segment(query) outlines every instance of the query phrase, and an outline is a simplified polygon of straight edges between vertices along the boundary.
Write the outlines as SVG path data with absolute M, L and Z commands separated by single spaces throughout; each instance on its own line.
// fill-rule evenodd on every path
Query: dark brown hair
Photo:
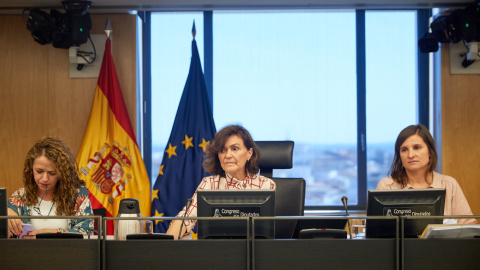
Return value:
M 233 135 L 237 135 L 242 139 L 245 146 L 247 150 L 252 149 L 254 150 L 250 159 L 245 166 L 246 173 L 257 174 L 259 170 L 258 164 L 259 156 L 259 152 L 249 132 L 243 127 L 239 125 L 230 125 L 223 128 L 215 134 L 214 138 L 212 143 L 208 144 L 203 162 L 203 166 L 206 171 L 215 175 L 225 176 L 225 173 L 221 166 L 220 161 L 218 157 L 218 153 L 223 149 L 228 138 Z
M 411 136 L 416 134 L 419 135 L 427 146 L 430 156 L 429 161 L 428 168 L 426 172 L 425 179 L 427 179 L 428 174 L 432 173 L 437 163 L 437 153 L 435 147 L 434 141 L 428 129 L 422 124 L 417 125 L 411 125 L 403 129 L 398 136 L 395 145 L 395 153 L 393 161 L 390 168 L 389 173 L 393 180 L 401 185 L 402 189 L 406 186 L 408 182 L 408 177 L 400 156 L 400 148 L 403 143 Z
M 58 174 L 58 180 L 56 184 L 53 196 L 53 201 L 57 206 L 56 215 L 64 214 L 69 215 L 74 215 L 75 199 L 77 195 L 77 188 L 85 185 L 85 182 L 78 177 L 78 169 L 75 157 L 66 143 L 60 139 L 52 137 L 47 137 L 37 141 L 27 154 L 24 164 L 23 178 L 25 190 L 27 198 L 27 205 L 31 206 L 38 203 L 38 187 L 34 179 L 33 172 L 33 163 L 36 158 L 43 156 L 52 161 Z

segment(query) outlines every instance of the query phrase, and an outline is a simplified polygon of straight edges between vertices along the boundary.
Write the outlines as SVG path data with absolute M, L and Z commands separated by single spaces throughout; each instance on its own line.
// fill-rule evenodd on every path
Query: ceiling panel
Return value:
M 93 0 L 89 12 L 92 13 L 117 12 L 125 12 L 133 10 L 167 11 L 204 10 L 238 10 L 261 9 L 340 9 L 344 8 L 371 9 L 388 9 L 392 8 L 399 9 L 446 7 L 461 7 L 474 2 L 470 0 L 365 0 L 361 1 L 351 0 Z M 31 8 L 36 7 L 48 9 L 53 8 L 63 9 L 61 1 L 55 0 L 2 0 L 0 3 L 0 13 L 20 13 L 25 8 Z

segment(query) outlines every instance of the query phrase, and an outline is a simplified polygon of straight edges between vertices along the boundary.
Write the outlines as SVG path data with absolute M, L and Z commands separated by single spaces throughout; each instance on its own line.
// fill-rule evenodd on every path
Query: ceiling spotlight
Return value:
M 66 11 L 66 14 L 52 8 L 49 14 L 37 8 L 32 9 L 30 12 L 27 23 L 27 29 L 31 32 L 34 40 L 43 45 L 51 43 L 53 47 L 58 48 L 67 49 L 73 46 L 79 46 L 82 44 L 87 42 L 92 28 L 90 15 L 87 11 L 91 4 L 91 1 L 61 1 Z
M 81 15 L 85 15 L 87 12 L 92 2 L 90 1 L 63 1 L 61 2 L 65 9 L 67 14 Z

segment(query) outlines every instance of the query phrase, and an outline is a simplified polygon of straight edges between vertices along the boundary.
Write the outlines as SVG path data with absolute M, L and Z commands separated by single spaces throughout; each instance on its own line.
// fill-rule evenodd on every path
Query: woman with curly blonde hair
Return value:
M 80 216 L 93 215 L 91 205 L 85 183 L 78 176 L 78 169 L 75 157 L 66 143 L 60 139 L 52 137 L 47 137 L 37 141 L 27 154 L 24 165 L 23 176 L 24 187 L 14 192 L 8 202 L 8 216 Z M 34 230 L 27 235 L 35 237 L 36 233 L 57 232 L 78 232 L 86 234 L 93 229 L 93 219 L 31 219 L 9 219 L 9 234 L 19 235 L 23 233 L 21 223 L 31 223 Z

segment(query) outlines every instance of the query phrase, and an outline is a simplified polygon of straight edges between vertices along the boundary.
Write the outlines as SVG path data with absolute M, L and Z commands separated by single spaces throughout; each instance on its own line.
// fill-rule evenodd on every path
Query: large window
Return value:
M 230 123 L 241 123 L 251 132 L 255 140 L 295 140 L 294 167 L 289 170 L 274 170 L 274 177 L 304 177 L 307 183 L 306 206 L 338 206 L 343 195 L 348 196 L 350 204 L 358 204 L 359 198 L 358 187 L 362 177 L 357 176 L 358 166 L 367 166 L 367 189 L 375 188 L 378 181 L 387 175 L 393 152 L 393 144 L 399 131 L 407 125 L 416 123 L 416 11 L 366 11 L 365 16 L 366 66 L 359 72 L 366 72 L 367 161 L 359 164 L 357 154 L 357 112 L 359 91 L 357 86 L 356 15 L 355 10 L 297 11 L 213 12 L 213 45 L 203 44 L 203 13 L 152 13 L 152 136 L 153 140 L 152 161 L 152 180 L 155 180 L 172 125 L 188 71 L 191 53 L 191 27 L 194 19 L 197 30 L 197 41 L 203 65 L 203 46 L 213 46 L 213 104 L 214 118 L 217 130 Z
M 416 31 L 416 11 L 367 11 L 365 15 L 366 27 L 366 67 L 367 89 L 366 94 L 367 136 L 367 189 L 375 189 L 380 179 L 387 176 L 394 154 L 394 145 L 396 138 L 402 129 L 409 125 L 417 123 L 417 103 L 416 52 L 417 48 Z
M 357 190 L 356 155 L 356 90 L 355 11 L 254 12 L 250 13 L 215 12 L 213 17 L 214 55 L 214 118 L 218 129 L 230 123 L 241 123 L 250 131 L 256 140 L 295 140 L 293 169 L 273 172 L 276 177 L 303 177 L 306 181 L 306 205 L 339 205 L 341 196 L 346 195 L 356 203 Z
M 194 13 L 155 13 L 151 15 L 152 27 L 151 33 L 152 85 L 152 161 L 151 181 L 153 185 L 157 177 L 162 160 L 165 147 L 168 141 L 181 96 L 189 70 L 191 55 L 192 28 L 194 21 L 197 30 L 196 39 L 201 61 L 203 62 L 203 12 L 196 12 Z

